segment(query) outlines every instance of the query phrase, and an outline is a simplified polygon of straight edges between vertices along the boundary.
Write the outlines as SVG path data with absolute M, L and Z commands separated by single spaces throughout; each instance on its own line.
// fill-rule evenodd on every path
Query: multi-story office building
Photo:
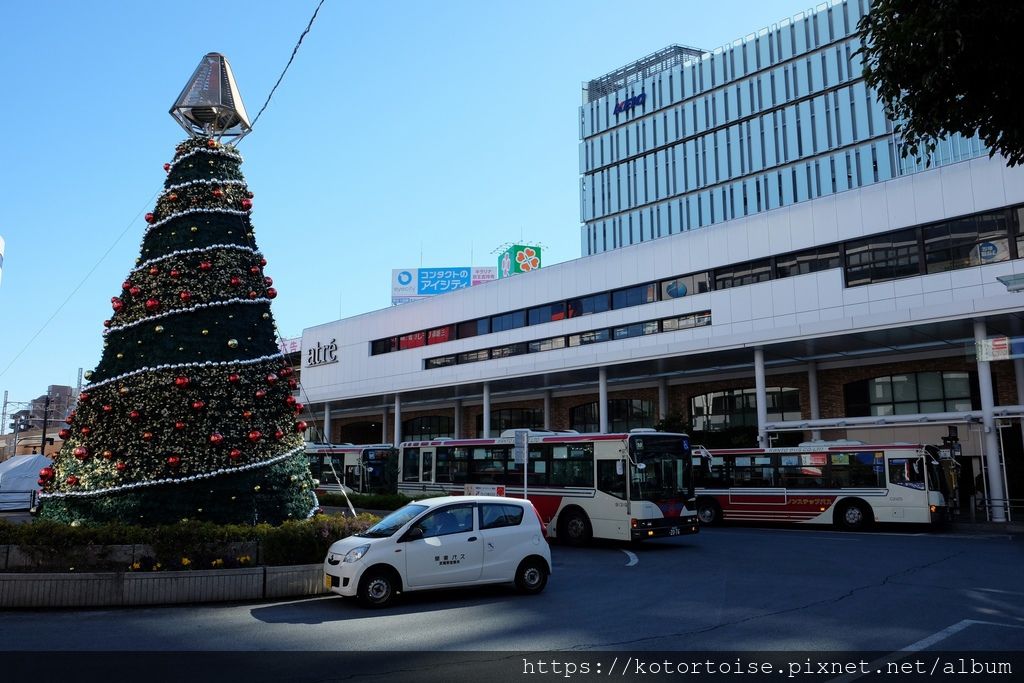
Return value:
M 786 21 L 710 53 L 674 45 L 584 84 L 580 121 L 582 253 L 588 255 L 704 227 L 881 182 L 920 170 L 920 161 L 902 161 L 891 123 L 863 78 L 856 27 L 869 0 L 850 0 Z M 941 143 L 930 161 L 933 167 L 974 157 L 986 152 L 978 140 L 955 136 Z
M 974 352 L 995 335 L 1020 336 L 1024 296 L 999 280 L 1024 275 L 1024 172 L 986 154 L 971 140 L 944 141 L 931 165 L 901 162 L 891 127 L 860 79 L 853 31 L 866 0 L 847 0 L 772 27 L 710 54 L 674 47 L 588 84 L 581 113 L 583 258 L 485 285 L 309 328 L 303 334 L 302 396 L 327 440 L 369 443 L 450 436 L 486 436 L 514 426 L 606 431 L 652 426 L 664 418 L 679 418 L 699 431 L 754 425 L 750 440 L 767 446 L 776 435 L 938 443 L 951 425 L 959 428 L 967 482 L 983 471 L 990 499 L 1024 498 L 1024 458 L 1018 421 L 1024 399 L 1024 360 L 993 361 Z

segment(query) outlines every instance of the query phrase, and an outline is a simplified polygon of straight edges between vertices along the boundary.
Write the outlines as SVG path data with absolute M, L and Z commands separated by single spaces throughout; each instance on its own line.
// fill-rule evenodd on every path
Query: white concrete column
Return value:
M 553 394 L 552 390 L 545 390 L 543 398 L 543 427 L 546 431 L 551 429 L 551 412 L 552 398 Z
M 987 476 L 987 497 L 990 501 L 991 520 L 995 522 L 1006 522 L 1005 497 L 1002 468 L 1000 464 L 999 441 L 994 419 L 994 401 L 990 362 L 978 359 L 977 370 L 983 418 L 983 434 Z M 985 320 L 974 320 L 974 333 L 976 349 L 980 348 L 987 336 Z
M 766 384 L 763 348 L 757 346 L 754 350 L 754 362 L 757 420 L 757 434 L 758 446 L 762 448 L 769 447 L 766 428 L 767 418 Z
M 667 420 L 669 411 L 668 380 L 666 377 L 660 377 L 658 384 L 658 417 L 659 421 L 663 421 Z
M 1017 405 L 1024 405 L 1024 359 L 1013 359 L 1017 399 L 1016 401 Z M 1022 443 L 1024 443 L 1024 418 L 1017 422 L 1022 434 Z
M 603 434 L 608 432 L 608 402 L 607 379 L 607 371 L 605 367 L 599 368 L 599 397 L 598 401 L 599 405 L 599 432 Z
M 395 393 L 393 413 L 394 425 L 393 433 L 394 437 L 393 443 L 396 448 L 401 442 L 401 421 L 401 397 L 399 393 Z
M 478 438 L 490 438 L 491 422 L 491 406 L 490 385 L 488 381 L 483 384 L 482 429 L 482 433 Z
M 453 438 L 457 439 L 461 438 L 462 402 L 460 399 L 456 399 L 454 403 Z
M 382 430 L 381 435 L 381 443 L 388 443 L 388 436 L 387 423 L 389 411 L 386 406 L 382 411 L 382 415 L 381 417 L 382 421 L 381 426 Z M 397 447 L 397 443 L 393 445 Z
M 809 391 L 810 419 L 815 420 L 820 419 L 820 409 L 817 372 L 817 365 L 816 361 L 811 361 L 808 365 L 808 383 Z M 811 432 L 812 441 L 821 439 L 821 431 L 816 429 Z
M 323 431 L 323 437 L 326 443 L 332 443 L 331 424 L 331 404 L 328 402 L 324 402 L 324 413 L 323 422 L 324 426 Z

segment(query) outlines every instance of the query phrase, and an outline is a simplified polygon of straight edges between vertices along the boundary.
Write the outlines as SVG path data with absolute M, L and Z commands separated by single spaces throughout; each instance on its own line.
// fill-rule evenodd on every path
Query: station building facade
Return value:
M 636 210 L 589 194 L 609 168 L 591 167 L 591 151 L 581 153 L 583 258 L 446 295 L 311 327 L 303 331 L 301 397 L 311 414 L 317 440 L 360 443 L 497 435 L 506 428 L 532 428 L 618 431 L 675 421 L 707 433 L 741 425 L 753 427 L 750 447 L 788 439 L 830 438 L 935 443 L 957 426 L 968 482 L 977 481 L 996 504 L 992 519 L 1005 519 L 1007 499 L 1024 497 L 1020 418 L 1024 403 L 1024 360 L 988 361 L 975 350 L 994 337 L 1019 337 L 1024 295 L 1003 283 L 1024 275 L 1024 172 L 982 152 L 973 140 L 944 141 L 948 154 L 929 165 L 901 162 L 890 124 L 877 108 L 866 138 L 845 140 L 841 120 L 828 147 L 795 147 L 796 156 L 770 167 L 742 165 L 749 177 L 713 182 L 701 142 L 701 180 L 712 184 L 661 199 L 656 188 Z M 682 84 L 701 72 L 712 90 L 724 88 L 714 75 L 720 67 L 739 79 L 735 56 L 768 53 L 758 68 L 791 68 L 803 50 L 825 50 L 808 65 L 796 64 L 796 79 L 842 56 L 844 75 L 859 74 L 849 37 L 863 4 L 850 0 L 784 23 L 721 50 L 682 60 L 670 49 L 669 68 L 652 71 L 652 60 L 621 69 L 622 88 L 614 88 L 581 108 L 581 147 L 607 135 L 636 139 L 629 126 L 665 119 L 676 91 L 653 82 L 679 72 Z M 676 218 L 660 232 L 628 231 L 630 214 L 639 211 L 647 228 L 661 206 Z M 773 151 L 783 132 L 763 125 L 739 146 L 752 150 L 755 137 Z M 859 106 L 856 93 L 853 100 L 831 97 L 831 116 L 853 115 Z M 629 101 L 628 124 L 590 115 Z M 663 88 L 669 96 L 646 115 L 636 97 Z M 625 163 L 664 165 L 658 156 L 630 146 Z M 800 34 L 831 37 L 825 45 L 796 42 Z M 815 130 L 787 126 L 784 143 Z M 818 106 L 811 90 L 795 106 Z M 719 210 L 739 192 L 747 201 Z M 698 109 L 713 111 L 714 91 Z M 801 148 L 820 155 L 801 162 Z M 696 201 L 696 223 L 685 221 Z M 631 87 L 637 73 L 649 74 Z M 626 201 L 639 201 L 629 188 Z

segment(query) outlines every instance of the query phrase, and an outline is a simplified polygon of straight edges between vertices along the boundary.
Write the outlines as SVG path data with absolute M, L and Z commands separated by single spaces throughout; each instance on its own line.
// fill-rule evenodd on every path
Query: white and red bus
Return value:
M 696 533 L 699 527 L 694 504 L 691 451 L 687 435 L 634 429 L 631 433 L 587 434 L 531 431 L 527 437 L 526 493 L 547 526 L 548 535 L 577 545 L 592 538 L 631 540 Z M 501 438 L 460 440 L 444 439 L 401 443 L 397 492 L 413 497 L 427 493 L 459 494 L 484 493 L 522 497 L 524 490 L 524 464 L 515 462 L 513 432 L 504 432 Z
M 342 484 L 350 491 L 358 493 L 394 493 L 397 479 L 397 450 L 390 444 L 374 444 L 368 445 L 307 443 L 305 451 L 312 477 L 320 482 L 316 490 L 323 492 L 340 492 Z
M 938 449 L 930 446 L 891 444 L 872 445 L 853 442 L 826 443 L 789 448 L 709 450 L 695 447 L 694 466 L 698 516 L 703 524 L 713 524 L 721 520 L 831 524 L 849 530 L 863 529 L 875 522 L 913 523 L 931 523 L 949 518 L 954 505 L 957 483 L 957 465 L 950 457 L 940 457 Z

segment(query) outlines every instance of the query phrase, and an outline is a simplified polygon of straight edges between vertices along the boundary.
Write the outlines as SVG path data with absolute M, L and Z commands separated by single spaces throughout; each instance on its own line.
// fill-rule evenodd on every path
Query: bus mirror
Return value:
M 414 526 L 407 531 L 403 537 L 402 540 L 406 542 L 418 540 L 422 539 L 424 536 L 424 532 L 422 528 L 418 526 Z
M 645 470 L 646 468 L 646 463 L 640 462 L 636 464 L 636 469 L 640 471 Z

